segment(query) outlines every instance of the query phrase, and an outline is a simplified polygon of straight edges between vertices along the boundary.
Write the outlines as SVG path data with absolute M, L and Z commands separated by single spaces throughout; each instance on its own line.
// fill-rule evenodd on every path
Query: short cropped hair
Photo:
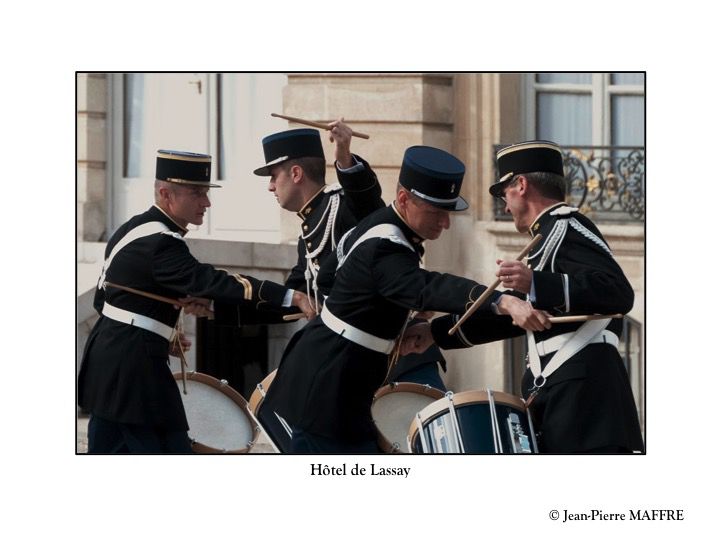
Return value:
M 296 165 L 301 167 L 308 178 L 315 183 L 320 184 L 324 184 L 325 180 L 326 166 L 325 159 L 320 157 L 303 157 L 301 158 L 294 158 L 282 163 L 282 166 L 285 171 L 289 171 L 291 167 Z
M 567 189 L 567 180 L 562 176 L 548 172 L 534 172 L 530 173 L 523 173 L 522 176 L 526 177 L 531 185 L 536 189 L 541 196 L 554 200 L 561 201 L 565 200 Z

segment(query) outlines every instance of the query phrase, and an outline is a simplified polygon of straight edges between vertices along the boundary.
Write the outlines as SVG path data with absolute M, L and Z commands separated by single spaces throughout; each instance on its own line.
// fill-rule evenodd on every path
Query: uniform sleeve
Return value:
M 373 277 L 378 286 L 378 294 L 392 302 L 408 309 L 424 311 L 428 310 L 455 313 L 462 313 L 486 290 L 485 286 L 469 279 L 453 275 L 427 271 L 418 267 L 417 255 L 405 247 L 394 244 L 388 240 L 381 240 L 375 253 L 376 260 L 372 266 Z M 490 304 L 500 293 L 494 293 L 490 300 L 479 310 L 490 310 Z
M 525 335 L 525 331 L 512 324 L 512 318 L 508 316 L 495 315 L 486 311 L 478 310 L 464 322 L 452 336 L 448 335 L 449 330 L 459 321 L 459 315 L 448 315 L 434 319 L 431 324 L 431 331 L 436 344 L 443 349 L 451 349 L 466 348 L 471 346 Z
M 600 246 L 573 230 L 569 230 L 556 255 L 554 265 L 554 272 L 544 271 L 533 271 L 533 278 L 536 296 L 533 304 L 535 308 L 562 313 L 598 313 L 602 314 L 627 313 L 632 307 L 634 299 L 634 291 L 613 256 Z
M 374 171 L 370 167 L 369 163 L 359 156 L 353 154 L 353 157 L 364 165 L 362 169 L 356 172 L 348 173 L 340 171 L 336 166 L 336 171 L 339 182 L 343 188 L 345 203 L 350 214 L 358 221 L 375 211 L 385 206 L 381 196 L 381 186 Z
M 239 274 L 230 274 L 223 270 L 216 269 L 212 265 L 201 263 L 191 255 L 184 241 L 165 234 L 153 256 L 153 278 L 159 284 L 181 294 L 223 301 L 227 303 L 241 303 L 259 308 L 265 304 L 272 306 L 281 306 L 287 289 L 285 286 L 269 281 L 259 280 L 253 277 Z

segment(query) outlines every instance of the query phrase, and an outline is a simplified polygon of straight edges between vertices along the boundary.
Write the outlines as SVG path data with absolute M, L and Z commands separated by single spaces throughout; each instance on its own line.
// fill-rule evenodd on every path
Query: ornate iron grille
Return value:
M 570 148 L 563 148 L 564 164 L 568 188 L 567 202 L 595 221 L 634 222 L 644 222 L 645 208 L 645 147 L 609 146 L 578 146 Z M 495 199 L 495 220 L 510 220 L 511 216 L 505 213 L 502 201 Z M 496 152 L 506 145 L 495 145 Z M 495 163 L 495 179 L 499 178 Z

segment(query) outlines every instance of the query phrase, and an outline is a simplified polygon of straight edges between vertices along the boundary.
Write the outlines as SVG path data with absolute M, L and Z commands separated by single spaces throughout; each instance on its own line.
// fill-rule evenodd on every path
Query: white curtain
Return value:
M 539 139 L 554 141 L 563 146 L 579 146 L 592 144 L 592 102 L 590 94 L 579 94 L 537 92 L 537 115 L 536 132 Z

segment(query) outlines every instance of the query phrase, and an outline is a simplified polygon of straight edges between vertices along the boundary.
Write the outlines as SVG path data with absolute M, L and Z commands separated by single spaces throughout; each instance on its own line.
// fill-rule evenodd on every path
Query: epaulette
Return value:
M 561 206 L 550 212 L 550 215 L 555 216 L 566 216 L 579 211 L 579 208 L 568 206 Z
M 326 193 L 333 193 L 339 191 L 343 189 L 342 185 L 338 182 L 325 186 L 323 192 Z

